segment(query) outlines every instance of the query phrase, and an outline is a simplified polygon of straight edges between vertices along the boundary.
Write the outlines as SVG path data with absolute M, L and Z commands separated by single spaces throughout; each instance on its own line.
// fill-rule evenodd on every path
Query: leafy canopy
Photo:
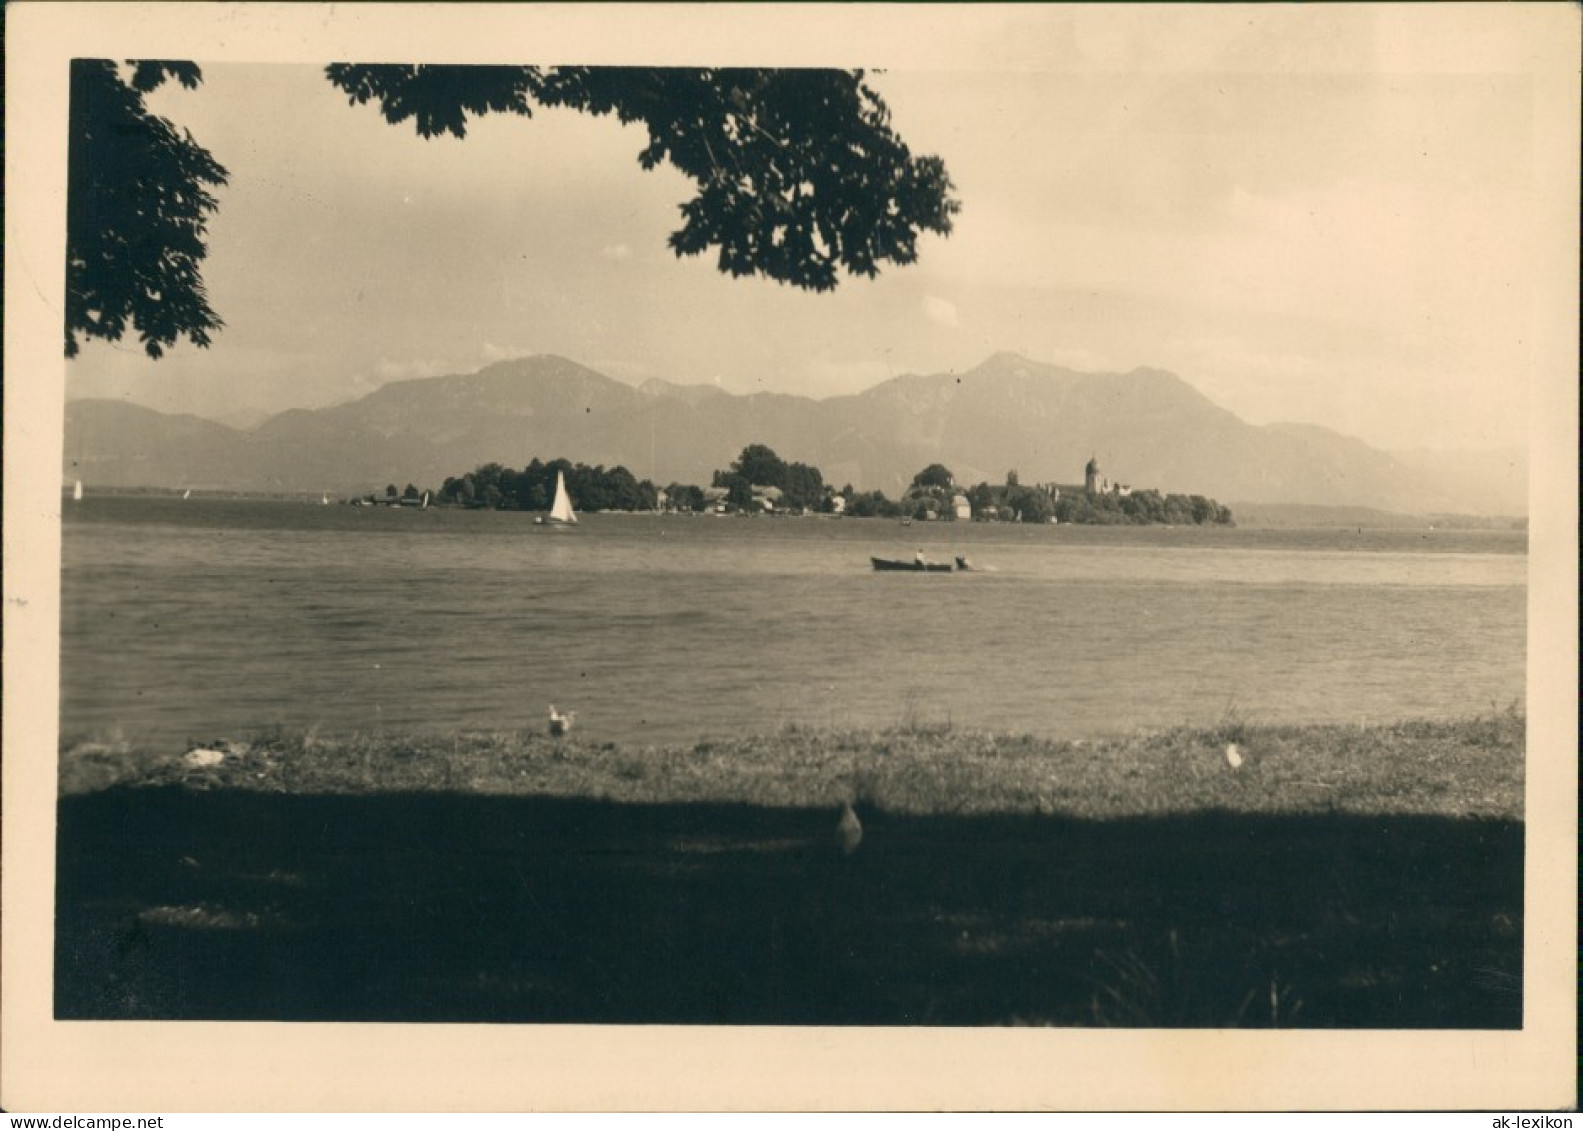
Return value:
M 109 60 L 74 59 L 70 74 L 65 331 L 65 353 L 70 358 L 78 353 L 78 335 L 117 342 L 131 323 L 149 356 L 157 358 L 183 334 L 202 347 L 224 323 L 209 305 L 199 266 L 206 253 L 206 222 L 218 205 L 209 189 L 226 184 L 227 173 L 189 133 L 148 112 L 142 97 L 173 77 L 189 90 L 200 84 L 200 70 L 192 63 L 144 61 L 132 65 L 128 81 Z
M 820 470 L 802 463 L 785 461 L 766 445 L 755 443 L 747 445 L 728 471 L 715 471 L 714 486 L 735 490 L 740 483 L 745 494 L 744 501 L 751 501 L 752 487 L 775 487 L 781 491 L 783 505 L 792 508 L 812 508 L 822 503 L 825 495 L 825 485 Z
M 842 273 L 873 278 L 884 264 L 911 264 L 923 231 L 947 235 L 959 206 L 940 158 L 914 155 L 891 127 L 889 110 L 860 71 L 662 68 L 375 65 L 340 63 L 327 67 L 325 76 L 356 105 L 376 102 L 390 123 L 413 121 L 420 136 L 465 135 L 468 118 L 499 111 L 531 116 L 534 107 L 563 107 L 645 126 L 649 140 L 637 157 L 644 170 L 668 162 L 696 183 L 697 194 L 681 206 L 682 224 L 668 239 L 679 257 L 717 249 L 719 270 L 736 277 L 755 274 L 816 292 L 835 289 Z M 116 341 L 133 325 L 151 358 L 183 336 L 202 347 L 224 323 L 210 306 L 199 268 L 206 253 L 206 222 L 218 205 L 210 189 L 226 184 L 227 172 L 189 133 L 148 112 L 142 96 L 172 77 L 191 90 L 201 83 L 201 70 L 191 63 L 150 61 L 128 63 L 129 76 L 109 60 L 76 60 L 72 67 L 68 182 L 66 354 L 76 356 L 79 336 Z
M 788 464 L 766 445 L 755 443 L 745 447 L 739 457 L 731 464 L 731 471 L 754 485 L 783 487 Z
M 891 128 L 889 109 L 859 71 L 592 67 L 432 66 L 334 64 L 326 74 L 356 105 L 376 101 L 391 124 L 412 120 L 420 136 L 465 135 L 467 116 L 507 111 L 531 117 L 533 105 L 569 108 L 646 126 L 649 141 L 637 157 L 645 171 L 667 161 L 697 184 L 697 196 L 681 206 L 683 225 L 668 238 L 679 257 L 718 247 L 718 268 L 734 277 L 755 274 L 821 292 L 836 288 L 840 271 L 872 278 L 885 263 L 914 263 L 922 231 L 949 234 L 958 205 L 943 163 L 937 156 L 915 156 Z

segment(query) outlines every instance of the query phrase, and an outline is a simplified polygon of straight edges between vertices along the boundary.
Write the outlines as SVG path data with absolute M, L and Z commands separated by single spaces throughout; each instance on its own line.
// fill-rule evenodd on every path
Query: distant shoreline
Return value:
M 1459 531 L 1525 532 L 1529 523 L 1527 516 L 1463 514 L 1410 514 L 1358 507 L 1319 504 L 1234 502 L 1229 505 L 1239 529 L 1321 529 L 1412 530 L 1429 528 Z M 318 504 L 321 496 L 312 492 L 257 492 L 192 488 L 191 498 L 212 501 L 246 501 Z M 182 488 L 142 487 L 97 487 L 86 483 L 90 497 L 181 499 L 187 491 Z M 852 515 L 836 516 L 819 514 L 802 517 L 859 521 L 863 517 Z M 464 509 L 451 504 L 435 502 L 430 509 Z M 896 518 L 870 516 L 881 523 L 894 523 Z M 935 525 L 949 525 L 951 520 L 941 520 Z M 331 501 L 338 505 L 345 500 L 333 497 Z M 663 512 L 629 512 L 658 515 Z M 973 525 L 997 525 L 975 521 Z M 62 493 L 70 495 L 69 485 Z M 1096 526 L 1103 524 L 1066 524 Z

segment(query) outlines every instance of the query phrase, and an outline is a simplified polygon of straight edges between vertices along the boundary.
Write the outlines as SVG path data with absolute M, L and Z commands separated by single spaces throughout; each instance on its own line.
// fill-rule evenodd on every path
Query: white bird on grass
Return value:
M 1227 745 L 1225 753 L 1226 760 L 1229 766 L 1234 769 L 1240 768 L 1244 760 L 1237 743 L 1233 742 Z
M 570 731 L 576 716 L 576 711 L 560 713 L 552 703 L 549 708 L 549 734 L 554 737 L 561 737 Z
M 837 827 L 837 835 L 840 846 L 844 855 L 851 855 L 858 848 L 863 836 L 862 826 L 850 802 L 844 802 L 842 811 Z

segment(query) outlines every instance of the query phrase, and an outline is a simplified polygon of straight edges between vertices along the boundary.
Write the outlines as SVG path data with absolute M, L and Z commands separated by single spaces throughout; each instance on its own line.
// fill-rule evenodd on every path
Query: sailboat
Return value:
M 327 493 L 321 493 L 321 505 L 325 506 L 329 506 L 329 501 Z
M 565 483 L 564 470 L 558 470 L 555 498 L 547 519 L 550 524 L 567 525 L 576 524 L 578 520 L 573 508 L 572 501 Z
M 191 491 L 192 490 L 188 489 L 184 491 L 182 498 L 185 500 L 189 499 L 191 495 Z
M 75 481 L 72 497 L 74 501 L 81 501 L 83 498 L 83 484 L 80 478 Z

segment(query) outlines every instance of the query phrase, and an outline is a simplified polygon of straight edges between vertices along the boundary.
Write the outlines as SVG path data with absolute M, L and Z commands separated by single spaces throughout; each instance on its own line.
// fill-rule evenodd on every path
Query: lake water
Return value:
M 166 744 L 240 736 L 277 725 L 323 733 L 543 729 L 549 704 L 577 710 L 579 735 L 590 742 L 679 743 L 801 725 L 847 727 L 948 724 L 1068 737 L 1217 721 L 1230 709 L 1252 722 L 1348 720 L 1470 715 L 1524 696 L 1526 538 L 1508 533 L 1048 527 L 854 520 L 590 515 L 573 531 L 538 526 L 521 513 L 331 507 L 276 501 L 93 497 L 63 504 L 62 731 Z M 868 555 L 911 557 L 919 547 L 936 559 L 967 552 L 981 573 L 874 574 Z

